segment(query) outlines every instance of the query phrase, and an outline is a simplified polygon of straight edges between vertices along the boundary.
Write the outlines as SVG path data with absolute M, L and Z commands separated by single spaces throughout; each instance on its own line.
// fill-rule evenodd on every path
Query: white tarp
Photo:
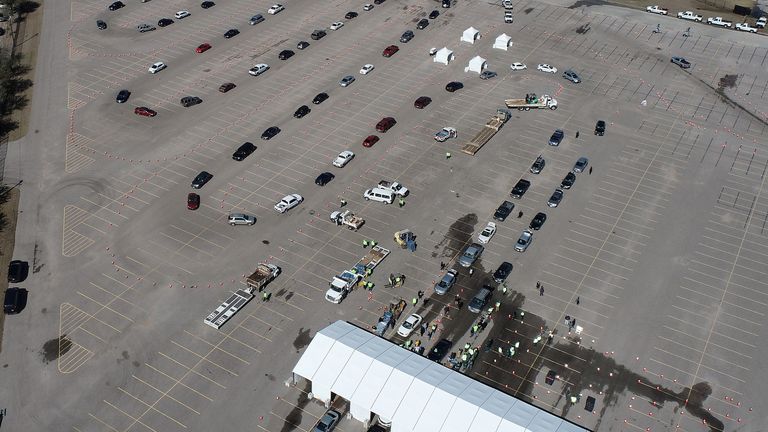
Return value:
M 443 63 L 441 64 L 447 65 L 454 59 L 454 55 L 452 51 L 446 47 L 441 48 L 443 49 L 438 50 L 433 59 L 433 62 Z
M 470 27 L 464 31 L 460 39 L 460 41 L 469 43 L 474 44 L 475 41 L 480 38 L 480 34 L 478 30 L 473 27 Z
M 508 50 L 508 49 L 512 44 L 511 37 L 503 33 L 496 38 L 493 47 L 495 49 Z
M 382 389 L 379 396 L 372 407 L 373 412 L 388 419 L 392 419 L 414 380 L 425 368 L 429 366 L 432 362 L 420 356 L 408 356 L 406 360 L 397 367 L 392 373 Z
M 479 56 L 476 56 L 470 60 L 467 67 L 464 68 L 465 72 L 471 72 L 482 73 L 485 68 L 486 70 L 487 64 L 486 59 Z

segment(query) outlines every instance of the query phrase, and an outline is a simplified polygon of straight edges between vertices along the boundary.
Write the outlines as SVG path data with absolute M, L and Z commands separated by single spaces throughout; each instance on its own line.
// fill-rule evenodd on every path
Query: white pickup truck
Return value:
M 335 304 L 339 304 L 360 280 L 362 276 L 349 270 L 348 270 L 334 277 L 330 283 L 330 287 L 327 291 L 325 297 L 327 301 Z
M 457 132 L 455 128 L 449 127 L 445 127 L 434 135 L 434 139 L 439 142 L 444 142 L 450 138 L 454 138 L 457 136 Z
M 759 28 L 763 28 L 764 29 L 768 23 L 768 17 L 763 16 L 758 19 L 757 20 L 755 25 Z
M 399 195 L 397 196 L 405 197 L 409 194 L 409 190 L 403 185 L 397 182 L 393 182 L 382 180 L 378 184 L 378 188 L 390 191 L 394 194 Z
M 684 12 L 678 12 L 677 16 L 678 18 L 687 20 L 691 21 L 702 22 L 703 18 L 701 15 L 697 15 L 690 11 L 686 11 Z
M 732 27 L 732 22 L 730 21 L 725 20 L 721 17 L 711 17 L 707 19 L 707 24 L 730 28 Z
M 661 7 L 657 5 L 653 5 L 655 6 L 647 6 L 646 9 L 647 12 L 657 14 L 663 15 L 667 15 L 668 13 L 668 9 L 666 8 Z
M 735 26 L 736 29 L 740 31 L 744 31 L 753 33 L 757 33 L 757 27 L 750 26 L 748 23 L 737 23 Z

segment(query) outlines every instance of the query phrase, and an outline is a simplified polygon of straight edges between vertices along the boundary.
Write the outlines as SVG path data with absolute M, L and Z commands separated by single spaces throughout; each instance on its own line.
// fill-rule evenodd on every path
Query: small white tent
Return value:
M 511 37 L 504 33 L 500 35 L 499 35 L 496 39 L 493 46 L 494 49 L 508 50 L 508 49 L 512 44 Z
M 474 44 L 474 40 L 475 41 L 480 38 L 480 34 L 478 30 L 473 27 L 470 27 L 464 31 L 462 36 L 460 39 L 460 41 L 469 43 Z
M 441 48 L 443 49 L 438 50 L 434 57 L 433 61 L 441 63 L 447 65 L 454 59 L 454 55 L 452 51 L 446 47 Z
M 486 59 L 479 56 L 476 56 L 470 60 L 468 65 L 465 69 L 465 72 L 472 72 L 481 73 L 487 68 L 487 64 Z

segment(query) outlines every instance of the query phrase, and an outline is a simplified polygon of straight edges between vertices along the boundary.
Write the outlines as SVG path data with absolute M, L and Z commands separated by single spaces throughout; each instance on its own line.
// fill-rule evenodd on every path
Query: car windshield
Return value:
M 406 329 L 410 329 L 414 326 L 413 325 L 411 322 L 407 321 L 403 323 L 402 327 Z

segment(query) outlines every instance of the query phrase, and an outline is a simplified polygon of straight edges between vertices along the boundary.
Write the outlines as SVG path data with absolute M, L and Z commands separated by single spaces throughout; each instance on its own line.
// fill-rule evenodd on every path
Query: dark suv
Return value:
M 531 182 L 525 179 L 520 179 L 517 183 L 512 190 L 510 194 L 514 198 L 521 198 L 526 192 L 530 188 Z
M 515 204 L 509 201 L 505 200 L 497 209 L 493 215 L 493 219 L 500 221 L 504 221 L 512 212 L 515 206 Z
M 237 161 L 242 161 L 254 152 L 257 148 L 255 145 L 249 142 L 245 142 L 233 153 L 232 158 Z
M 181 98 L 180 102 L 183 107 L 189 107 L 202 103 L 202 99 L 198 97 L 192 96 L 187 96 L 182 98 Z
M 14 260 L 10 262 L 7 276 L 8 282 L 13 283 L 18 283 L 22 282 L 27 278 L 29 266 L 27 262 L 18 260 Z
M 596 123 L 594 133 L 595 135 L 602 136 L 604 135 L 606 129 L 606 125 L 605 121 L 599 119 Z
M 429 20 L 425 18 L 422 18 L 417 24 L 416 28 L 418 29 L 422 29 L 426 28 L 429 24 Z
M 318 40 L 326 36 L 326 32 L 323 30 L 317 30 L 313 31 L 310 37 L 314 40 Z
M 294 114 L 294 118 L 301 118 L 307 115 L 312 110 L 306 105 L 302 105 L 296 110 Z
M 191 182 L 191 187 L 197 189 L 201 188 L 214 177 L 214 176 L 206 171 L 202 171 L 194 178 L 192 184 Z

